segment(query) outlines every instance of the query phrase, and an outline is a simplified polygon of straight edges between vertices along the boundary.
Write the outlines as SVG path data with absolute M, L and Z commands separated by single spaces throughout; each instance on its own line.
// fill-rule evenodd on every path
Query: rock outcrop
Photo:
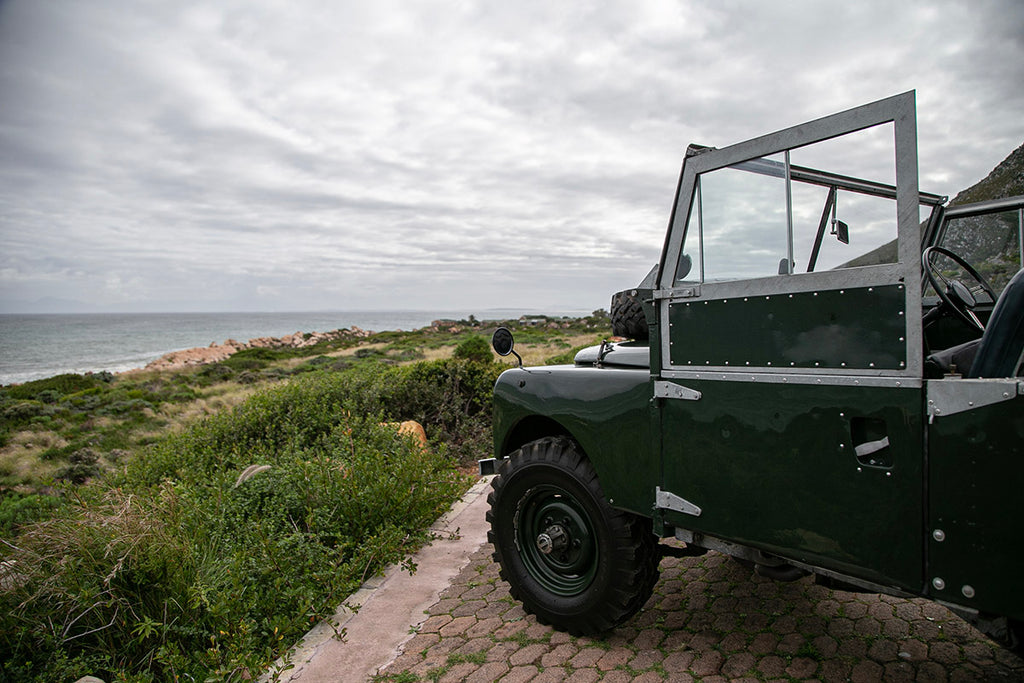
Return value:
M 149 370 L 170 370 L 224 361 L 235 353 L 246 349 L 259 348 L 279 349 L 286 348 L 295 349 L 311 347 L 323 342 L 341 340 L 362 339 L 374 334 L 354 326 L 329 332 L 312 332 L 308 333 L 298 332 L 278 338 L 274 337 L 262 337 L 251 339 L 246 342 L 239 342 L 233 339 L 228 339 L 219 344 L 214 342 L 207 347 L 200 347 L 171 352 L 147 364 L 144 369 Z

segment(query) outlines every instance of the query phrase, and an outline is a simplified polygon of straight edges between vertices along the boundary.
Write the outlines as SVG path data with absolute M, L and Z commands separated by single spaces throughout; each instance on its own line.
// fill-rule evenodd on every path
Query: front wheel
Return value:
M 503 579 L 509 583 L 512 596 L 521 601 L 526 611 L 535 614 L 539 621 L 576 635 L 593 635 L 615 627 L 637 612 L 648 599 L 658 578 L 659 556 L 649 520 L 612 508 L 605 499 L 594 470 L 573 441 L 561 436 L 532 441 L 513 453 L 492 483 L 487 517 L 491 527 L 488 535 Z

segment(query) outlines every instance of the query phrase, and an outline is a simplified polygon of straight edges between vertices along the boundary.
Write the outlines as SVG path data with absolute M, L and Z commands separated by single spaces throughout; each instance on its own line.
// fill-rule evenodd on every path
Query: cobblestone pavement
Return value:
M 809 577 L 793 583 L 778 583 L 758 576 L 716 552 L 697 558 L 664 558 L 656 591 L 639 615 L 601 639 L 573 637 L 540 624 L 512 599 L 491 558 L 492 546 L 486 543 L 428 611 L 428 618 L 394 661 L 373 680 L 403 683 L 416 681 L 529 683 L 569 682 L 742 681 L 1024 681 L 1024 662 L 992 642 L 944 608 L 928 601 L 834 591 L 815 585 Z

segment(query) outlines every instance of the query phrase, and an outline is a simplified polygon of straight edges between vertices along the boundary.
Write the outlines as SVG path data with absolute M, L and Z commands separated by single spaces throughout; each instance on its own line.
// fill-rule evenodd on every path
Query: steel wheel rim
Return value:
M 598 553 L 593 522 L 590 515 L 575 497 L 563 488 L 552 485 L 542 485 L 529 489 L 519 503 L 515 518 L 515 541 L 527 571 L 543 588 L 559 596 L 572 597 L 580 594 L 591 584 L 597 572 Z M 546 545 L 541 536 L 546 536 L 553 546 L 547 551 L 541 549 Z

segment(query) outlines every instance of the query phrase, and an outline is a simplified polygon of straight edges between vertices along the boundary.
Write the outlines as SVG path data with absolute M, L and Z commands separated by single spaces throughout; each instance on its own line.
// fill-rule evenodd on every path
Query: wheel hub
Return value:
M 549 526 L 544 532 L 539 534 L 536 540 L 536 544 L 541 553 L 548 555 L 554 551 L 560 550 L 566 547 L 569 541 L 569 536 L 563 527 L 557 524 Z

